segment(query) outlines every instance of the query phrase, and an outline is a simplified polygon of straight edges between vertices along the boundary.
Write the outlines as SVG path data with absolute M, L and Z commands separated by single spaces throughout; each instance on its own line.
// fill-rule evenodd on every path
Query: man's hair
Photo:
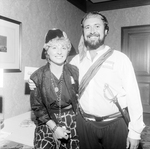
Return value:
M 101 16 L 101 20 L 102 20 L 105 26 L 105 30 L 109 31 L 108 21 L 106 17 L 99 12 L 97 11 L 93 11 L 88 13 L 82 18 L 81 23 L 82 29 L 84 27 L 84 23 L 86 19 L 91 18 L 89 17 L 97 15 Z

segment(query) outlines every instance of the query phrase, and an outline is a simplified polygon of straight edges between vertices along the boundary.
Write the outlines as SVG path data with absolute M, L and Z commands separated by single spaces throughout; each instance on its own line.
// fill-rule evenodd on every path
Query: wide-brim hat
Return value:
M 59 29 L 51 29 L 51 31 L 50 29 L 46 35 L 45 40 L 45 44 L 49 42 L 51 40 L 57 37 L 59 38 L 64 37 L 64 35 L 63 31 L 62 31 Z M 69 55 L 70 56 L 76 55 L 77 53 L 75 49 L 72 44 L 71 42 L 71 49 Z M 46 51 L 45 48 L 43 48 L 41 56 L 41 59 L 46 59 L 46 54 L 45 56 Z

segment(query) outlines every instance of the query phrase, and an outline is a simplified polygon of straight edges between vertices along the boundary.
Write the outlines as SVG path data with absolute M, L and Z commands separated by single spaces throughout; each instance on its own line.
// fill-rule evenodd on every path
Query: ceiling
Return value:
M 135 7 L 147 5 L 150 5 L 150 0 L 66 0 L 69 2 L 74 5 L 80 9 L 85 12 L 94 11 L 103 11 L 108 10 L 119 9 L 124 8 Z
M 96 3 L 101 2 L 112 1 L 110 0 L 89 0 L 93 3 Z

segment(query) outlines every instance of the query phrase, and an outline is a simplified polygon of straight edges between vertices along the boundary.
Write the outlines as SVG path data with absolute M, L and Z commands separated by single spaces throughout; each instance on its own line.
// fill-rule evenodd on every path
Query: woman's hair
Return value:
M 41 58 L 44 59 L 49 59 L 49 56 L 47 55 L 47 51 L 50 46 L 50 44 L 54 41 L 60 41 L 64 42 L 64 46 L 65 44 L 68 50 L 69 51 L 70 51 L 72 46 L 70 41 L 67 36 L 65 32 L 64 32 L 59 29 L 52 29 L 51 31 L 50 29 L 46 35 L 45 40 L 45 44 L 44 44 L 42 53 Z
M 84 27 L 84 23 L 86 19 L 91 18 L 89 17 L 97 15 L 101 16 L 101 20 L 102 20 L 105 26 L 105 30 L 109 31 L 108 21 L 106 17 L 99 12 L 98 11 L 95 11 L 87 13 L 82 19 L 81 22 L 82 29 Z

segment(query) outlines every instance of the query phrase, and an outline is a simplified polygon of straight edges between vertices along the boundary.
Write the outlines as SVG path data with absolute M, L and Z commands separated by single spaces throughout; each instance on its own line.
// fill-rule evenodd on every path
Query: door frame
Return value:
M 136 26 L 131 26 L 121 27 L 121 51 L 127 55 L 133 64 L 133 65 L 135 72 L 139 87 L 141 94 L 141 95 L 144 94 L 146 88 L 146 92 L 149 92 L 146 97 L 144 96 L 141 96 L 141 101 L 144 97 L 144 101 L 146 101 L 147 102 L 143 104 L 143 111 L 146 113 L 150 113 L 150 49 L 147 48 L 147 52 L 146 50 L 144 51 L 148 53 L 147 54 L 147 56 L 145 56 L 146 60 L 144 68 L 143 68 L 139 70 L 137 65 L 135 60 L 135 63 L 134 60 L 134 54 L 132 54 L 132 52 L 135 53 L 129 47 L 130 42 L 129 41 L 131 37 L 137 34 L 141 34 L 148 35 L 149 38 L 150 36 L 150 25 L 140 25 Z M 148 46 L 149 48 L 150 46 L 150 42 Z

